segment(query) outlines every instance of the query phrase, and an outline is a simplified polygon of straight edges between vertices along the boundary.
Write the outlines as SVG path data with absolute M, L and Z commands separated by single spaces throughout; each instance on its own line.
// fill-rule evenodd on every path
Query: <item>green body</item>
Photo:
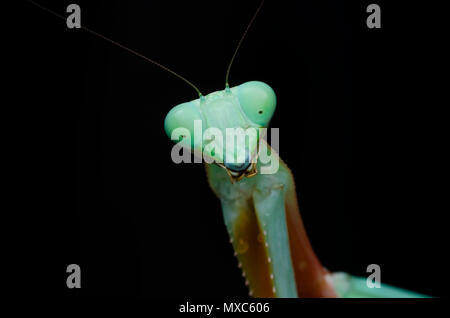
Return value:
M 324 271 L 313 254 L 303 227 L 297 205 L 293 177 L 287 166 L 280 161 L 279 169 L 270 174 L 257 173 L 263 169 L 258 157 L 258 152 L 262 136 L 258 133 L 256 139 L 248 139 L 238 140 L 235 146 L 230 148 L 217 135 L 205 133 L 208 128 L 213 128 L 225 137 L 227 128 L 256 129 L 267 127 L 275 110 L 276 100 L 274 91 L 265 83 L 253 81 L 228 89 L 228 83 L 225 90 L 215 92 L 192 101 L 175 106 L 167 115 L 164 123 L 165 131 L 170 138 L 202 157 L 205 151 L 211 163 L 207 165 L 208 180 L 213 190 L 221 201 L 224 220 L 237 256 L 250 289 L 250 295 L 257 296 L 295 297 L 304 295 L 305 289 L 310 289 L 311 293 L 325 297 L 339 296 L 344 297 L 423 297 L 425 296 L 383 284 L 380 289 L 368 289 L 364 278 L 355 277 L 342 273 L 331 275 Z M 162 68 L 188 83 L 201 95 L 199 90 L 190 82 L 166 67 L 112 40 L 81 25 L 82 29 L 126 50 Z M 30 1 L 34 5 L 64 20 L 63 16 L 45 7 Z M 226 84 L 232 63 L 243 38 L 242 37 L 227 69 Z M 262 1 L 244 33 L 245 35 L 261 7 L 264 1 Z M 278 155 L 269 149 L 269 158 L 278 159 Z M 196 121 L 201 122 L 200 134 L 196 133 Z M 177 130 L 181 130 L 181 134 L 173 134 Z
M 226 128 L 266 128 L 275 110 L 276 102 L 275 92 L 265 83 L 253 81 L 226 90 L 214 92 L 206 96 L 174 107 L 167 115 L 164 125 L 167 134 L 170 138 L 197 155 L 209 159 L 207 166 L 208 180 L 213 190 L 221 202 L 224 220 L 237 257 L 252 296 L 263 297 L 354 297 L 424 297 L 418 294 L 382 284 L 382 288 L 368 288 L 364 278 L 353 277 L 345 273 L 330 274 L 321 266 L 312 250 L 303 227 L 298 209 L 293 176 L 285 164 L 280 161 L 279 168 L 272 174 L 260 174 L 263 165 L 258 158 L 258 151 L 261 145 L 266 145 L 259 133 L 255 140 L 237 142 L 231 149 L 217 135 L 227 136 Z M 278 155 L 268 147 L 269 159 L 279 160 Z M 208 128 L 215 128 L 218 134 L 207 134 Z M 254 163 L 252 172 L 249 162 L 251 158 Z M 194 122 L 201 123 L 200 127 Z M 177 129 L 182 132 L 177 134 Z

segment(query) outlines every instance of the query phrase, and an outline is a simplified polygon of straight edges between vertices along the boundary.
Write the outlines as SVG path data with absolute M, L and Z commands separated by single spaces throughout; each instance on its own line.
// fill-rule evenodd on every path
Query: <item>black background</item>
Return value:
M 21 16 L 26 23 L 20 27 L 21 84 L 27 90 L 18 98 L 34 124 L 27 133 L 35 147 L 28 154 L 36 173 L 26 185 L 38 199 L 33 204 L 52 231 L 40 231 L 50 240 L 40 249 L 51 249 L 41 260 L 49 273 L 45 278 L 47 288 L 57 294 L 97 296 L 246 296 L 247 292 L 223 223 L 219 202 L 210 191 L 202 164 L 174 164 L 170 159 L 171 142 L 164 133 L 163 122 L 166 114 L 174 105 L 196 98 L 196 92 L 183 82 L 151 64 L 82 30 L 68 29 L 63 21 L 24 1 Z M 232 86 L 251 80 L 267 82 L 277 92 L 278 106 L 270 127 L 280 127 L 280 155 L 291 169 L 295 178 L 301 211 L 312 244 L 322 263 L 331 271 L 343 271 L 365 277 L 367 264 L 381 265 L 382 282 L 438 297 L 442 292 L 438 221 L 436 216 L 441 210 L 436 206 L 429 176 L 432 172 L 425 162 L 429 145 L 424 133 L 427 124 L 426 105 L 431 103 L 427 85 L 425 56 L 432 40 L 417 12 L 427 16 L 428 10 L 403 3 L 393 4 L 377 0 L 382 10 L 382 29 L 366 28 L 366 1 L 275 1 L 267 0 L 243 44 L 231 72 L 230 82 Z M 259 3 L 255 1 L 78 1 L 82 12 L 82 24 L 171 68 L 197 85 L 204 94 L 224 88 L 225 71 L 238 41 Z M 82 271 L 82 289 L 77 291 L 65 288 L 66 266 L 72 263 L 80 264 Z M 40 1 L 40 3 L 63 15 L 69 1 Z

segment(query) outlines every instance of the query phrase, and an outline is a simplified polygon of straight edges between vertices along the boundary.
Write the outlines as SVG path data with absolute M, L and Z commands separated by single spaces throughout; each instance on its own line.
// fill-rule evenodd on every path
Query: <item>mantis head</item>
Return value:
M 183 77 L 164 67 L 163 68 L 180 78 L 196 90 L 200 98 L 192 101 L 175 106 L 168 114 L 165 119 L 164 125 L 167 135 L 173 140 L 178 140 L 183 147 L 192 150 L 199 158 L 204 158 L 207 163 L 214 163 L 225 169 L 233 182 L 243 178 L 257 175 L 256 166 L 259 142 L 261 137 L 259 128 L 266 128 L 275 110 L 276 102 L 275 92 L 267 84 L 257 81 L 252 81 L 230 88 L 228 82 L 231 67 L 241 44 L 262 6 L 265 0 L 262 0 L 241 38 L 235 50 L 227 69 L 225 81 L 226 87 L 224 91 L 217 91 L 203 96 L 198 88 Z
M 250 81 L 234 87 L 208 94 L 192 101 L 180 104 L 171 109 L 165 118 L 164 125 L 166 133 L 171 139 L 180 143 L 183 148 L 188 149 L 196 155 L 204 158 L 207 163 L 215 163 L 226 170 L 232 181 L 240 180 L 241 178 L 255 175 L 259 140 L 263 137 L 260 129 L 268 126 L 276 107 L 276 97 L 272 88 L 263 82 L 255 81 Z

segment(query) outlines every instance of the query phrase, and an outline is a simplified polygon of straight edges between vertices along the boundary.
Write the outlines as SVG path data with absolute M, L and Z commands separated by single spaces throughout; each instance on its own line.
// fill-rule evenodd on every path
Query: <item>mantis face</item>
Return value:
M 179 140 L 183 147 L 189 149 L 199 156 L 204 156 L 206 162 L 215 163 L 226 170 L 232 181 L 236 181 L 246 177 L 250 177 L 256 174 L 256 163 L 259 140 L 261 137 L 259 128 L 267 127 L 273 115 L 276 105 L 276 97 L 272 88 L 263 82 L 255 81 L 250 81 L 234 87 L 212 93 L 195 100 L 177 105 L 169 111 L 165 119 L 164 125 L 167 135 L 173 140 Z

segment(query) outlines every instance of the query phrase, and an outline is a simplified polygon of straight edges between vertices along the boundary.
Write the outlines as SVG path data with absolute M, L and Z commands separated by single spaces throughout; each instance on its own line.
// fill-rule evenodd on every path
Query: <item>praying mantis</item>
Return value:
M 224 221 L 232 244 L 249 288 L 249 295 L 253 297 L 283 297 L 287 298 L 304 297 L 420 297 L 421 295 L 385 285 L 379 289 L 371 289 L 367 287 L 365 279 L 354 277 L 343 273 L 331 274 L 321 264 L 314 252 L 308 238 L 301 218 L 297 200 L 294 178 L 289 168 L 281 160 L 275 150 L 269 147 L 260 134 L 254 143 L 241 143 L 237 150 L 223 149 L 214 155 L 214 162 L 206 164 L 206 172 L 209 184 L 221 203 Z M 112 43 L 162 68 L 183 80 L 195 89 L 199 95 L 198 99 L 175 106 L 165 118 L 164 128 L 170 139 L 174 130 L 180 127 L 193 132 L 194 120 L 201 120 L 205 128 L 216 128 L 225 133 L 226 128 L 267 128 L 276 108 L 276 95 L 272 88 L 263 82 L 251 81 L 233 87 L 229 86 L 228 79 L 231 66 L 241 43 L 264 2 L 262 0 L 239 43 L 228 67 L 224 89 L 204 96 L 193 84 L 178 74 L 154 61 L 107 38 L 83 26 L 83 29 Z M 280 162 L 279 169 L 273 174 L 260 174 L 265 165 L 257 157 L 259 147 L 265 147 L 271 160 Z M 196 143 L 190 143 L 183 146 L 194 151 L 203 152 L 204 148 L 196 149 Z M 232 160 L 239 153 L 244 153 L 244 160 L 236 162 Z M 223 144 L 215 144 L 216 148 L 222 148 Z

